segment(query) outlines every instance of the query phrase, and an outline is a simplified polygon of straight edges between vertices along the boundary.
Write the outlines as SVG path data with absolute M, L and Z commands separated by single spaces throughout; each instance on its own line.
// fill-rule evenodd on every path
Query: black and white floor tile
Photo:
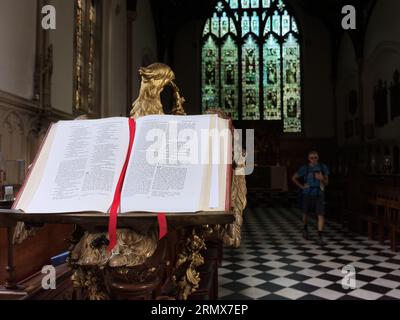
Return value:
M 279 208 L 264 208 L 261 206 L 247 209 L 244 215 L 244 220 L 241 247 L 233 249 L 225 249 L 223 265 L 219 270 L 219 299 L 240 300 L 252 299 L 275 300 L 296 300 L 303 299 L 312 300 L 319 299 L 328 300 L 347 299 L 366 300 L 389 299 L 400 299 L 400 254 L 392 253 L 388 245 L 381 245 L 375 241 L 371 241 L 364 237 L 342 231 L 340 225 L 333 223 L 328 223 L 325 231 L 325 240 L 328 245 L 321 247 L 316 242 L 316 226 L 314 222 L 309 225 L 310 240 L 306 241 L 302 237 L 302 228 L 301 211 L 297 209 Z M 356 289 L 343 289 L 342 282 L 345 275 L 341 268 L 349 265 L 354 266 L 356 273 Z

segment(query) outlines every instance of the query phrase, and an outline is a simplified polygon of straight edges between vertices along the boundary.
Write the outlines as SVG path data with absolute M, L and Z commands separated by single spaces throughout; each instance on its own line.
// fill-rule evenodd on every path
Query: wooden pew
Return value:
M 396 251 L 396 231 L 398 228 L 400 205 L 400 189 L 395 189 L 390 187 L 380 188 L 374 187 L 368 197 L 368 203 L 372 211 L 368 216 L 368 235 L 369 239 L 373 239 L 377 237 L 382 245 L 388 238 L 390 241 L 392 250 Z

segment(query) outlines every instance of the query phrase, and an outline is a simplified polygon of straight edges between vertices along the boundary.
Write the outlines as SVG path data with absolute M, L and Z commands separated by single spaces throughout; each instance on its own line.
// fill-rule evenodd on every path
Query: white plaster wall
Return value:
M 341 40 L 338 57 L 337 68 L 337 84 L 336 88 L 337 110 L 337 124 L 338 142 L 340 146 L 346 143 L 353 143 L 359 140 L 355 136 L 349 139 L 345 139 L 345 131 L 344 124 L 346 120 L 354 119 L 348 111 L 348 106 L 349 92 L 353 90 L 359 91 L 358 68 L 354 46 L 348 34 L 344 33 Z M 359 109 L 358 110 L 356 117 L 360 114 Z M 359 103 L 359 108 L 361 107 Z
M 334 137 L 334 98 L 332 74 L 332 60 L 331 53 L 332 51 L 329 32 L 318 18 L 310 16 L 298 9 L 296 12 L 303 35 L 303 93 L 304 131 L 307 138 L 323 138 Z
M 400 21 L 399 17 L 400 7 L 400 1 L 396 0 L 378 0 L 373 10 L 368 26 L 365 39 L 365 44 L 364 53 L 366 57 L 369 57 L 380 43 L 393 41 L 397 43 L 400 39 Z
M 127 23 L 126 0 L 103 0 L 103 38 L 102 61 L 102 117 L 117 116 L 126 116 L 126 103 L 127 81 L 127 34 L 126 29 Z
M 0 90 L 25 98 L 29 99 L 33 98 L 33 88 L 34 84 L 33 80 L 35 61 L 36 35 L 36 9 L 37 7 L 36 0 L 0 0 Z
M 365 57 L 363 83 L 364 87 L 364 115 L 365 113 L 364 122 L 367 124 L 374 124 L 374 110 L 373 89 L 379 79 L 387 81 L 389 87 L 393 77 L 393 74 L 396 69 L 400 71 L 400 20 L 397 15 L 400 11 L 400 1 L 394 0 L 378 0 L 370 19 L 365 37 L 364 55 Z M 375 128 L 374 136 L 378 139 L 397 139 L 400 135 L 400 118 L 398 118 L 382 128 Z M 388 95 L 389 106 L 390 104 L 390 95 Z
M 138 97 L 140 86 L 140 78 L 138 74 L 138 69 L 146 64 L 156 62 L 157 58 L 157 40 L 154 19 L 151 9 L 150 1 L 146 0 L 138 0 L 136 12 L 137 12 L 136 18 L 132 26 L 132 41 L 133 45 L 131 58 L 132 64 L 132 69 L 129 75 L 132 77 L 132 92 L 131 103 Z
M 200 36 L 202 33 L 203 21 L 197 20 L 199 21 L 192 21 L 184 25 L 176 35 L 173 57 L 174 60 L 173 67 L 176 77 L 176 82 L 180 89 L 186 101 L 184 106 L 185 110 L 188 114 L 200 114 L 201 110 L 200 104 L 201 98 L 201 67 L 200 63 L 201 55 L 201 40 Z
M 74 43 L 74 1 L 56 0 L 51 0 L 51 4 L 55 6 L 56 10 L 56 22 L 57 20 L 56 30 L 49 30 L 49 40 L 53 47 L 53 71 L 51 87 L 51 103 L 53 108 L 67 113 L 72 115 L 73 109 L 73 80 L 74 70 L 73 65 Z

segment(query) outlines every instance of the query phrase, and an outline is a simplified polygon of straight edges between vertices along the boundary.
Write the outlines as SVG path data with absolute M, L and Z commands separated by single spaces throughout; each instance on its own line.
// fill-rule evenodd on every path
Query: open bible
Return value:
M 220 119 L 217 115 L 183 116 L 156 115 L 143 117 L 137 120 L 121 117 L 93 120 L 60 121 L 50 127 L 22 188 L 12 208 L 29 213 L 67 213 L 92 211 L 108 213 L 118 197 L 118 212 L 165 212 L 226 211 L 230 209 L 232 169 L 232 133 L 230 120 Z

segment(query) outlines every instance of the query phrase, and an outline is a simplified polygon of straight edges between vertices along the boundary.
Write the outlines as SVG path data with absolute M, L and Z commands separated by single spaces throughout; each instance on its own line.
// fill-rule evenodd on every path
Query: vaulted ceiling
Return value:
M 338 46 L 338 42 L 343 31 L 341 24 L 343 16 L 342 12 L 342 8 L 347 5 L 355 6 L 357 18 L 357 26 L 356 30 L 347 31 L 353 42 L 357 56 L 361 56 L 363 51 L 364 41 L 364 37 L 370 16 L 377 0 L 323 0 L 325 1 L 317 0 L 288 0 L 292 2 L 295 2 L 303 8 L 306 12 L 319 18 L 326 26 L 331 33 L 332 39 Z

